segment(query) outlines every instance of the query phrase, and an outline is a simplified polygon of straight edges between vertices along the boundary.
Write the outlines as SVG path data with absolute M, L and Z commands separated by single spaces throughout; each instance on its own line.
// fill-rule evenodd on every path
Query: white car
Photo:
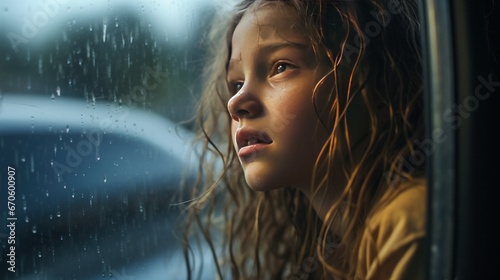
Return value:
M 10 279 L 14 279 L 11 275 L 22 276 L 26 279 L 101 279 L 103 275 L 121 279 L 119 275 L 128 275 L 143 279 L 161 279 L 168 277 L 186 275 L 181 244 L 182 237 L 176 226 L 183 206 L 178 192 L 183 178 L 193 178 L 196 163 L 190 153 L 192 135 L 190 131 L 160 116 L 142 110 L 102 103 L 93 105 L 68 98 L 53 99 L 33 95 L 3 94 L 0 106 L 0 147 L 2 151 L 2 169 L 12 168 L 15 174 L 14 215 L 8 217 L 3 210 L 2 221 L 9 217 L 15 224 L 15 274 L 5 270 L 1 273 Z M 4 226 L 1 238 L 6 240 L 9 233 Z M 2 254 L 2 262 L 6 263 L 6 254 Z M 6 181 L 5 173 L 0 177 Z

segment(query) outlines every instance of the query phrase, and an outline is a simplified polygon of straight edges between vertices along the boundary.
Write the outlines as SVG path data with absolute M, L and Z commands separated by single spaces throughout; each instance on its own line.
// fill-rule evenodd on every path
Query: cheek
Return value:
M 297 105 L 296 110 L 290 113 L 296 114 L 293 121 L 289 126 L 295 134 L 288 137 L 294 139 L 301 145 L 309 146 L 308 145 L 314 144 L 314 152 L 318 152 L 320 147 L 326 142 L 329 136 L 329 130 L 325 127 L 323 123 L 328 123 L 329 115 L 328 101 L 318 95 L 315 99 L 316 104 L 313 104 L 312 97 L 309 95 L 308 97 L 303 99 L 301 103 Z

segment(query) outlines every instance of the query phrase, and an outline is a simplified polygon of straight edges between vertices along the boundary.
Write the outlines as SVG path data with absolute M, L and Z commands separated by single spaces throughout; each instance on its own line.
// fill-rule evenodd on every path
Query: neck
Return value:
M 339 200 L 348 183 L 348 178 L 346 178 L 346 171 L 341 166 L 345 167 L 347 163 L 353 162 L 354 163 L 359 162 L 368 143 L 368 137 L 363 137 L 357 141 L 348 149 L 341 149 L 353 151 L 349 155 L 342 154 L 338 157 L 343 159 L 341 163 L 339 160 L 333 162 L 329 169 L 324 163 L 315 173 L 321 175 L 316 177 L 313 189 L 309 186 L 298 188 L 308 199 L 319 218 L 324 222 L 331 221 L 331 232 L 338 237 L 342 236 L 344 231 L 341 221 L 341 217 L 346 210 L 347 204 Z M 347 170 L 349 174 L 353 170 Z M 335 207 L 333 212 L 331 207 Z M 330 171 L 327 174 L 327 169 Z

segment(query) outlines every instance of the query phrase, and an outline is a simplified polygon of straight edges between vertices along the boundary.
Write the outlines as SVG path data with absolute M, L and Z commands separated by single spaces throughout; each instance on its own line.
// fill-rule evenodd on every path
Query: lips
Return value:
M 239 129 L 236 133 L 236 141 L 238 149 L 238 154 L 240 157 L 244 157 L 254 153 L 260 150 L 273 142 L 271 138 L 265 132 L 256 130 L 246 129 Z

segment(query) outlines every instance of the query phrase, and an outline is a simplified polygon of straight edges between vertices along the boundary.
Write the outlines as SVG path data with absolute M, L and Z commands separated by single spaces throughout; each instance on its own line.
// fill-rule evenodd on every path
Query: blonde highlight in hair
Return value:
M 287 277 L 291 279 L 318 278 L 355 279 L 360 239 L 367 220 L 379 205 L 384 194 L 398 194 L 400 183 L 423 175 L 423 164 L 408 166 L 408 159 L 415 155 L 415 141 L 423 137 L 422 62 L 420 53 L 418 11 L 415 1 L 374 0 L 368 1 L 316 1 L 310 0 L 272 1 L 242 1 L 231 16 L 215 21 L 207 39 L 211 58 L 205 70 L 205 88 L 197 114 L 197 148 L 200 164 L 197 177 L 191 191 L 192 201 L 186 211 L 185 252 L 190 279 L 192 264 L 189 243 L 192 234 L 199 231 L 210 247 L 220 278 L 229 275 L 235 279 L 276 279 Z M 311 96 L 314 102 L 319 95 L 327 94 L 329 103 L 328 119 L 321 118 L 322 112 L 317 107 L 317 113 L 322 125 L 331 133 L 317 158 L 311 183 L 312 197 L 321 197 L 325 192 L 338 191 L 338 200 L 331 205 L 322 220 L 316 213 L 309 200 L 302 192 L 290 187 L 271 191 L 253 192 L 246 184 L 243 172 L 231 143 L 230 118 L 226 107 L 229 96 L 226 80 L 227 65 L 230 53 L 232 32 L 245 12 L 269 4 L 276 4 L 292 6 L 310 32 L 311 46 L 318 58 L 325 57 L 332 68 L 316 86 Z M 358 143 L 352 143 L 348 119 L 353 117 L 348 110 L 355 97 L 361 99 L 368 112 L 370 124 L 366 147 L 356 159 L 351 152 Z M 332 171 L 339 159 L 346 162 L 343 172 L 346 185 L 331 187 Z M 333 227 L 342 228 L 342 236 L 334 235 Z M 212 237 L 214 233 L 222 237 L 221 245 L 217 246 L 217 238 Z M 369 26 L 378 26 L 376 35 Z M 399 3 L 397 11 L 390 4 Z

